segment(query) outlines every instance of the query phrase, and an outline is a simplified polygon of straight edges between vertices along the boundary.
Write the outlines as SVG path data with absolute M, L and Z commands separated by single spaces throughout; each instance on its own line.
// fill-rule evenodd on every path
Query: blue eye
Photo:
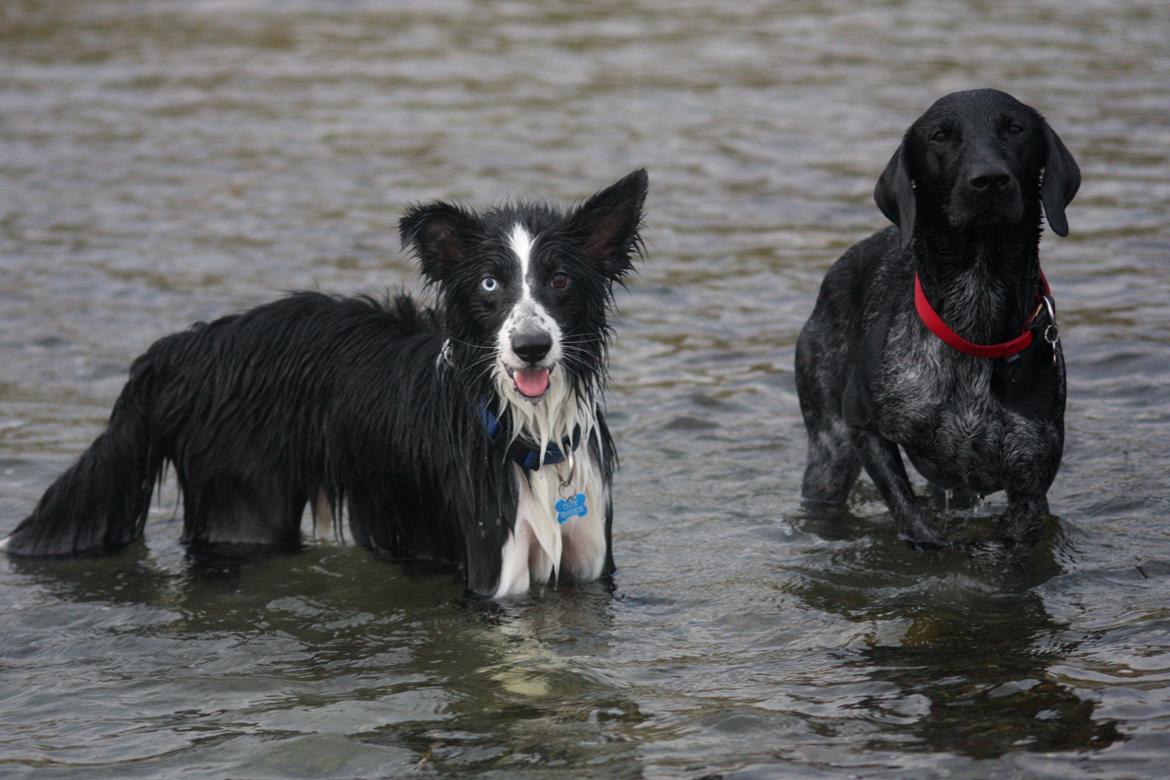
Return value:
M 499 286 L 498 281 L 493 277 L 489 276 L 485 276 L 481 282 L 482 289 L 488 292 L 493 292 L 497 290 Z

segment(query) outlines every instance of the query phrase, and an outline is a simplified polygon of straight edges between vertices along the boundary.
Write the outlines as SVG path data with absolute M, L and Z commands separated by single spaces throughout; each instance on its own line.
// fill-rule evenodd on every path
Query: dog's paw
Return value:
M 936 534 L 932 534 L 925 536 L 912 536 L 900 533 L 898 538 L 914 549 L 920 551 L 930 551 L 946 549 L 950 546 L 942 537 Z
M 899 539 L 905 542 L 916 549 L 924 550 L 931 549 L 941 549 L 948 546 L 947 541 L 939 532 L 929 525 L 924 517 L 916 517 L 899 523 L 898 532 Z
M 1001 542 L 1008 546 L 1023 545 L 1034 545 L 1039 538 L 1042 527 L 1041 518 L 1033 516 L 1027 517 L 1016 515 L 1008 512 L 1000 520 L 998 526 L 998 536 Z

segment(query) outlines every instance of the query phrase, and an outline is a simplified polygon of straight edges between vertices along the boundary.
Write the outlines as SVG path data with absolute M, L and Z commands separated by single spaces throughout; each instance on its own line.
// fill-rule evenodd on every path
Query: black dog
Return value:
M 1065 374 L 1050 293 L 1040 267 L 1041 204 L 1051 230 L 1064 237 L 1068 230 L 1065 211 L 1081 184 L 1078 164 L 1038 112 L 1000 91 L 976 90 L 944 96 L 910 127 L 875 187 L 876 204 L 895 225 L 851 247 L 826 274 L 813 314 L 800 333 L 796 354 L 796 383 L 810 443 L 802 493 L 809 501 L 843 503 L 862 466 L 878 487 L 903 537 L 922 546 L 944 543 L 913 494 L 898 446 L 922 475 L 941 488 L 968 488 L 984 494 L 1006 489 L 1009 505 L 999 524 L 1003 538 L 1020 542 L 1034 536 L 1048 509 L 1046 495 L 1060 464 L 1064 440 Z
M 420 258 L 422 274 L 438 289 L 439 305 L 425 309 L 404 295 L 388 303 L 304 293 L 160 339 L 135 362 L 106 429 L 72 467 L 52 484 L 30 516 L 0 545 L 12 555 L 44 556 L 110 551 L 141 537 L 156 483 L 167 463 L 174 464 L 184 502 L 184 540 L 195 553 L 297 547 L 304 508 L 310 504 L 320 524 L 338 525 L 344 511 L 355 542 L 393 555 L 455 562 L 472 592 L 499 597 L 518 594 L 558 576 L 589 581 L 612 571 L 610 488 L 617 459 L 602 411 L 612 289 L 630 270 L 640 247 L 639 231 L 648 176 L 636 171 L 567 213 L 545 204 L 522 203 L 479 214 L 442 202 L 412 207 L 400 222 L 402 240 Z

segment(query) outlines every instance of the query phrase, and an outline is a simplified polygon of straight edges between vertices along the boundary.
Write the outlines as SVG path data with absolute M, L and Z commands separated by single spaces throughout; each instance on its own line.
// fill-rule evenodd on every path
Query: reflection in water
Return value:
M 841 614 L 851 621 L 875 626 L 865 646 L 847 661 L 881 690 L 858 699 L 853 706 L 880 729 L 866 740 L 870 749 L 955 753 L 973 758 L 994 758 L 1016 750 L 1043 752 L 1100 749 L 1122 738 L 1115 721 L 1094 718 L 1095 704 L 1053 677 L 1051 670 L 1078 646 L 1067 627 L 1052 620 L 1036 588 L 1062 573 L 1056 552 L 1064 542 L 1058 529 L 1034 546 L 1006 549 L 995 543 L 977 543 L 942 551 L 915 551 L 899 540 L 891 526 L 881 527 L 843 507 L 832 511 L 807 511 L 796 519 L 798 525 L 836 543 L 829 552 L 793 567 L 804 576 L 790 589 L 812 607 Z M 931 504 L 932 514 L 947 520 L 951 539 L 956 525 L 968 526 L 961 535 L 976 538 L 992 533 L 993 522 L 962 513 L 980 502 L 957 502 L 950 496 Z
M 1062 643 L 1061 635 L 1065 627 L 1054 624 L 1044 610 L 1042 599 L 1032 593 L 990 596 L 965 605 L 963 609 L 947 609 L 928 598 L 922 602 L 923 613 L 911 619 L 900 645 L 877 645 L 862 655 L 872 679 L 893 682 L 914 710 L 923 704 L 929 708 L 911 723 L 896 727 L 915 736 L 917 744 L 908 744 L 899 736 L 876 737 L 870 744 L 914 750 L 953 752 L 977 758 L 994 758 L 1013 750 L 1054 751 L 1101 749 L 1121 738 L 1115 721 L 1094 719 L 1095 704 L 1052 678 L 1048 671 L 1074 647 Z
M 603 652 L 610 621 L 611 588 L 602 583 L 536 595 L 533 600 L 503 606 L 463 596 L 449 569 L 419 563 L 391 564 L 358 549 L 319 547 L 266 559 L 191 559 L 172 571 L 159 565 L 141 543 L 113 557 L 74 561 L 14 560 L 13 569 L 57 600 L 73 603 L 82 613 L 109 612 L 135 616 L 133 624 L 115 633 L 129 654 L 149 643 L 160 664 L 134 672 L 141 698 L 148 700 L 169 686 L 204 690 L 210 700 L 152 720 L 152 730 L 173 735 L 198 733 L 200 743 L 216 733 L 227 739 L 226 721 L 260 739 L 327 733 L 343 734 L 347 742 L 412 753 L 414 768 L 462 773 L 519 764 L 583 767 L 595 763 L 630 773 L 639 767 L 634 734 L 646 720 L 636 704 L 598 678 L 581 676 L 571 658 Z M 318 741 L 293 739 L 273 768 L 295 768 L 305 761 L 325 772 L 353 767 L 339 754 L 323 764 Z M 176 656 L 188 660 L 178 678 L 166 667 Z M 559 608 L 530 610 L 531 604 L 553 601 Z M 76 658 L 84 663 L 86 650 L 78 648 Z

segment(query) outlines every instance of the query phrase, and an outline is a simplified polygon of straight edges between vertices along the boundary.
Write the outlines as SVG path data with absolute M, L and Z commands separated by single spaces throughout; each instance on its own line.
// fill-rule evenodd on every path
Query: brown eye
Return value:
M 1018 135 L 1024 131 L 1023 127 L 1018 124 L 1013 123 L 1007 127 L 1007 132 L 1012 135 Z
M 939 128 L 931 136 L 931 140 L 938 142 L 945 142 L 950 138 L 950 134 L 948 130 L 944 128 Z
M 549 284 L 554 289 L 562 290 L 567 288 L 570 283 L 570 279 L 568 275 L 564 273 L 559 272 L 552 275 Z

